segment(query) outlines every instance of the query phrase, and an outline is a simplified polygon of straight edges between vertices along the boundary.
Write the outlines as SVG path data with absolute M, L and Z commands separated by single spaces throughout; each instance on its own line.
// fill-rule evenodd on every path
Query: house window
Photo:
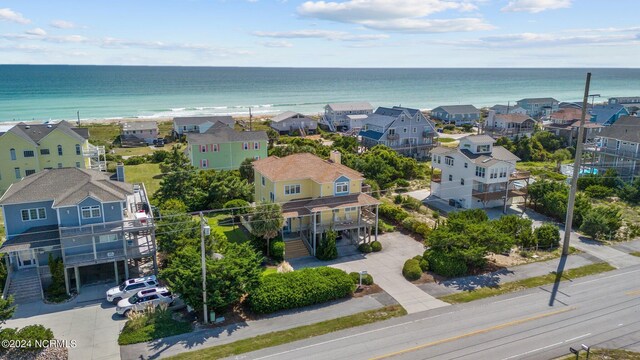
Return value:
M 37 171 L 36 170 L 28 169 L 29 170 L 25 170 L 25 176 L 28 176 L 33 174 Z
M 348 193 L 349 191 L 349 182 L 337 182 L 336 185 L 335 193 L 337 194 L 342 193 Z
M 83 220 L 84 219 L 93 218 L 97 218 L 101 216 L 100 206 L 98 205 L 94 205 L 96 206 L 91 206 L 81 207 L 81 212 Z
M 244 150 L 248 150 L 249 148 L 249 143 L 245 142 L 243 144 L 243 148 Z
M 490 145 L 481 145 L 477 146 L 477 152 L 488 152 L 490 149 Z
M 403 133 L 407 133 L 407 128 L 405 128 L 407 127 L 403 128 Z
M 486 169 L 481 167 L 476 166 L 475 173 L 476 176 L 479 177 L 483 178 L 485 177 L 485 173 Z
M 207 149 L 206 145 L 200 145 L 200 151 L 201 153 L 205 153 L 207 150 Z
M 270 200 L 271 202 L 275 202 L 275 197 L 273 192 L 270 192 Z
M 260 143 L 258 142 L 254 142 L 254 150 L 259 150 L 260 148 Z
M 81 146 L 78 144 L 76 144 L 75 147 L 76 155 L 81 155 Z
M 76 168 L 80 168 L 81 167 L 80 162 L 76 162 L 75 164 Z
M 213 152 L 218 152 L 220 151 L 219 146 L 219 144 L 214 144 L 212 145 L 213 149 Z
M 58 168 L 62 168 L 63 166 L 63 164 L 61 163 L 56 164 L 58 165 Z
M 506 178 L 507 172 L 507 168 L 501 168 L 500 171 L 500 178 Z
M 21 217 L 23 221 L 28 221 L 46 219 L 46 212 L 45 208 L 33 208 L 31 209 L 25 209 L 21 210 Z
M 11 148 L 13 149 L 10 149 L 10 156 L 11 160 L 16 160 L 16 153 L 15 149 Z
M 23 154 L 25 158 L 28 157 L 34 157 L 35 155 L 33 150 L 27 150 L 23 151 Z
M 259 160 L 260 158 L 260 156 L 254 156 L 254 160 Z
M 446 156 L 445 159 L 445 164 L 451 166 L 455 165 L 454 164 L 454 159 L 452 157 L 448 156 Z
M 391 135 L 395 135 L 395 128 L 391 128 L 388 130 L 388 134 Z
M 263 176 L 261 176 L 261 183 L 264 188 L 265 185 L 265 177 Z
M 15 174 L 16 179 L 20 179 L 21 177 L 20 169 L 21 168 L 18 167 L 14 168 Z
M 284 187 L 284 191 L 285 195 L 289 195 L 300 194 L 301 190 L 301 186 L 298 184 L 296 185 L 285 185 Z
M 208 168 L 208 159 L 201 159 L 201 168 Z
M 58 145 L 57 147 L 57 151 L 59 156 L 63 156 L 63 149 L 61 145 Z
M 42 155 L 48 155 L 50 154 L 50 150 L 48 149 L 40 149 L 41 156 Z
M 416 133 L 417 132 L 417 128 L 415 126 L 413 129 L 413 133 Z
M 460 184 L 463 185 L 465 185 L 464 178 L 461 178 L 460 180 Z
M 453 177 L 450 173 L 449 177 L 449 181 L 452 181 L 453 179 Z
M 490 179 L 493 179 L 497 178 L 498 174 L 498 170 L 496 169 L 491 169 L 490 172 Z
M 439 156 L 437 156 L 437 163 L 440 164 L 441 162 L 441 157 Z
M 97 237 L 98 243 L 106 243 L 118 241 L 118 239 L 117 234 L 109 234 L 105 235 L 100 235 Z
M 465 162 L 464 164 L 464 168 L 468 168 L 468 163 Z

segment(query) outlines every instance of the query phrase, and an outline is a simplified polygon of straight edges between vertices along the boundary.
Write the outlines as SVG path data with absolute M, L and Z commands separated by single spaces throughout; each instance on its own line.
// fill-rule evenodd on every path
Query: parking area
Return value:
M 23 327 L 27 325 L 40 324 L 51 329 L 57 339 L 70 341 L 75 340 L 77 346 L 69 349 L 69 359 L 120 359 L 120 350 L 117 340 L 119 334 L 126 321 L 124 317 L 118 316 L 115 312 L 115 306 L 105 301 L 105 291 L 115 284 L 109 283 L 82 287 L 82 292 L 74 299 L 67 303 L 54 305 L 46 304 L 41 301 L 25 304 L 18 304 L 16 312 L 13 318 L 7 321 L 4 327 Z

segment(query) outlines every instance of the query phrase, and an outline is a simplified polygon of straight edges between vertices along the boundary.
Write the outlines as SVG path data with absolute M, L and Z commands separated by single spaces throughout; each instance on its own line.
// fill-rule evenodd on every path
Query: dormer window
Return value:
M 488 152 L 490 151 L 490 145 L 478 145 L 477 148 L 477 153 Z

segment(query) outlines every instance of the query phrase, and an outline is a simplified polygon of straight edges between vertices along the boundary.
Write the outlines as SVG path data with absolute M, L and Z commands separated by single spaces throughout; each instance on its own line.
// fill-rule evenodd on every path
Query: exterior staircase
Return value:
M 310 256 L 309 252 L 303 241 L 299 239 L 300 240 L 295 240 L 285 241 L 285 259 L 290 259 L 303 257 Z
M 15 271 L 11 274 L 11 279 L 7 295 L 13 295 L 15 303 L 27 303 L 39 301 L 43 300 L 43 292 L 42 285 L 37 268 L 33 268 L 29 269 L 23 269 Z

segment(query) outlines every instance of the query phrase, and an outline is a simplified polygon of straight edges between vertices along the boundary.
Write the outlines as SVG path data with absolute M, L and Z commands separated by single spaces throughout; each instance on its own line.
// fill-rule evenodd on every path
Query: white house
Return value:
M 496 114 L 521 114 L 526 115 L 527 111 L 519 106 L 517 105 L 504 105 L 498 104 L 493 106 L 488 110 L 494 110 Z
M 466 209 L 481 208 L 490 208 L 512 203 L 514 197 L 526 196 L 526 183 L 528 183 L 529 173 L 516 171 L 516 162 L 521 160 L 511 152 L 500 146 L 494 146 L 495 139 L 487 135 L 470 135 L 461 139 L 458 148 L 437 147 L 431 150 L 432 162 L 432 167 L 441 171 L 432 176 L 431 187 L 431 194 L 447 201 L 452 205 Z
M 287 111 L 271 118 L 270 127 L 282 134 L 288 134 L 297 131 L 302 134 L 315 134 L 317 130 L 317 121 L 307 117 L 299 113 L 291 111 Z
M 319 123 L 326 125 L 330 131 L 335 131 L 340 130 L 344 131 L 349 130 L 352 122 L 358 119 L 349 118 L 350 115 L 367 115 L 373 113 L 373 106 L 367 102 L 350 102 L 346 103 L 333 103 L 327 104 L 324 108 L 325 111 Z
M 235 124 L 234 119 L 230 116 L 201 116 L 197 117 L 173 117 L 173 125 L 174 134 L 178 137 L 186 133 L 204 133 L 216 123 L 221 122 L 233 129 Z
M 493 110 L 489 110 L 485 123 L 485 133 L 495 138 L 504 137 L 514 138 L 526 136 L 530 138 L 535 129 L 535 120 L 525 114 L 514 113 L 502 114 L 498 114 Z

